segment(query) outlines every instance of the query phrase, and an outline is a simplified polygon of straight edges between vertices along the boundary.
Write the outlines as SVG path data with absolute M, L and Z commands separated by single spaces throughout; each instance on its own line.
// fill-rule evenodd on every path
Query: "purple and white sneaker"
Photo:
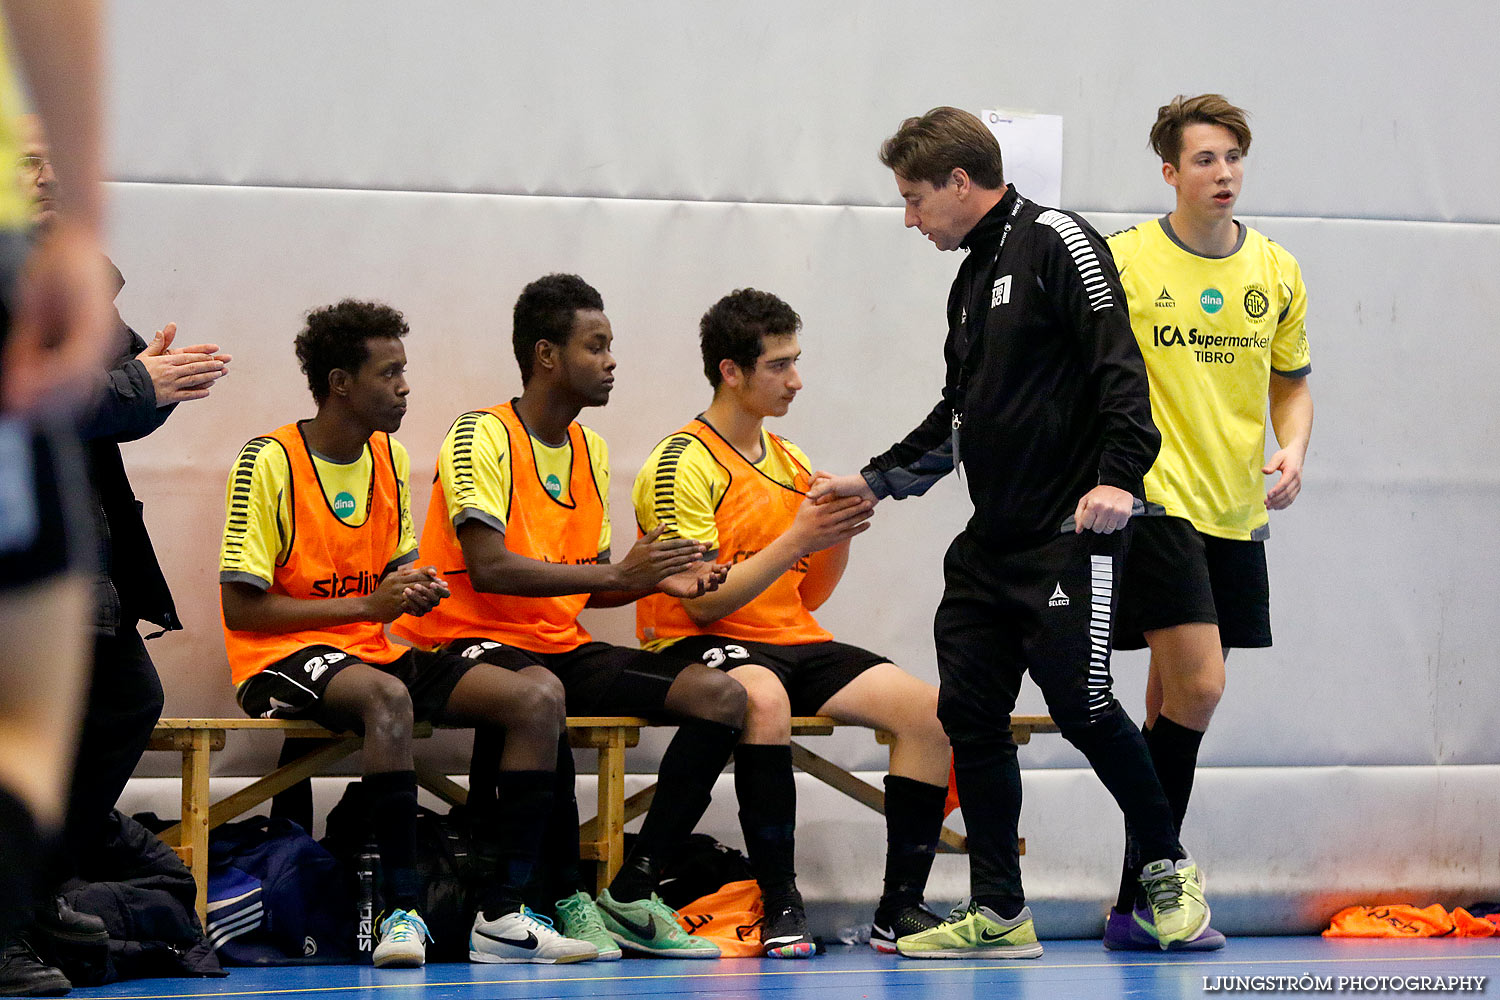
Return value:
M 1142 926 L 1134 914 L 1120 913 L 1111 906 L 1103 938 L 1104 948 L 1113 951 L 1149 951 L 1158 952 L 1162 950 L 1158 939 Z M 1226 942 L 1225 935 L 1207 926 L 1190 940 L 1173 944 L 1168 951 L 1209 951 L 1222 949 Z M 1141 914 L 1146 923 L 1150 924 L 1150 910 L 1144 907 L 1138 907 L 1136 912 Z

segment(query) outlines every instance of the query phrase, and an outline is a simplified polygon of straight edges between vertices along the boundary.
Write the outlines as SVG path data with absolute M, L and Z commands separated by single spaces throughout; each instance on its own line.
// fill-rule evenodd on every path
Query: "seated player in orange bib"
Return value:
M 465 658 L 402 648 L 389 640 L 384 625 L 402 614 L 424 615 L 448 597 L 448 587 L 432 566 L 417 566 L 406 450 L 391 437 L 407 411 L 403 315 L 386 305 L 348 300 L 310 312 L 295 349 L 317 404 L 317 415 L 253 439 L 243 447 L 229 479 L 220 576 L 225 641 L 239 703 L 251 717 L 311 719 L 332 729 L 362 732 L 364 775 L 384 877 L 382 891 L 388 914 L 379 922 L 374 965 L 408 967 L 424 965 L 427 928 L 417 911 L 421 885 L 415 862 L 417 788 L 411 744 L 414 720 L 500 729 L 508 735 L 500 775 L 508 794 L 484 835 L 497 842 L 506 862 L 485 887 L 484 910 L 475 917 L 473 958 L 482 961 L 568 962 L 596 957 L 593 946 L 563 938 L 520 905 L 541 847 L 542 818 L 550 809 L 557 746 L 565 705 L 549 678 L 503 670 Z M 534 944 L 521 952 L 502 943 L 517 938 Z
M 764 953 L 777 958 L 810 957 L 814 950 L 794 876 L 795 789 L 789 745 L 791 716 L 818 714 L 895 733 L 890 775 L 885 779 L 888 850 L 884 892 L 875 915 L 871 945 L 881 952 L 895 952 L 895 939 L 942 923 L 922 902 L 941 825 L 951 753 L 936 715 L 937 689 L 887 661 L 884 656 L 835 641 L 811 614 L 831 595 L 847 564 L 849 539 L 865 529 L 873 505 L 853 497 L 815 504 L 806 499 L 811 465 L 797 446 L 763 428 L 764 418 L 784 416 L 802 384 L 798 372 L 800 318 L 785 302 L 766 292 L 743 288 L 717 302 L 699 324 L 704 370 L 715 392 L 708 410 L 659 444 L 636 479 L 633 497 L 642 529 L 699 542 L 731 569 L 718 591 L 689 599 L 655 594 L 637 604 L 638 636 L 667 660 L 705 663 L 725 670 L 748 690 L 746 733 L 735 753 L 735 777 L 747 850 L 765 899 Z
M 745 691 L 721 673 L 699 663 L 674 661 L 593 640 L 577 619 L 584 606 L 617 606 L 656 591 L 687 598 L 716 588 L 724 572 L 702 558 L 703 546 L 653 532 L 637 542 L 618 564 L 610 562 L 609 467 L 605 441 L 575 420 L 585 407 L 606 405 L 614 385 L 613 333 L 599 293 L 576 275 L 552 274 L 525 287 L 514 308 L 513 345 L 524 389 L 514 401 L 459 415 L 444 441 L 421 541 L 421 559 L 435 563 L 450 583 L 453 596 L 426 616 L 402 618 L 393 630 L 421 645 L 513 670 L 548 670 L 565 691 L 569 715 L 667 715 L 681 724 L 662 758 L 656 794 L 631 855 L 610 887 L 593 901 L 579 874 L 571 757 L 561 748 L 547 862 L 558 916 L 566 933 L 597 943 L 602 957 L 620 957 L 619 945 L 647 955 L 716 959 L 719 948 L 680 929 L 674 912 L 654 895 L 661 864 L 691 832 L 710 800 L 712 787 L 738 740 L 745 710 Z M 490 776 L 495 742 L 480 734 L 471 773 L 471 805 L 482 810 L 495 799 Z

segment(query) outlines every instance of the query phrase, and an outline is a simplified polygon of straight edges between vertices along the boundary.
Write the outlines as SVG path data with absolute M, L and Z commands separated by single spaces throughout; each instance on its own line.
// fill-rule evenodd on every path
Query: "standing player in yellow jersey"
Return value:
M 1147 498 L 1164 506 L 1167 517 L 1138 520 L 1123 575 L 1115 648 L 1151 650 L 1144 735 L 1179 831 L 1190 796 L 1200 742 L 1224 689 L 1227 649 L 1271 646 L 1265 540 L 1269 535 L 1268 510 L 1286 509 L 1299 494 L 1314 412 L 1307 376 L 1311 369 L 1305 330 L 1306 296 L 1298 263 L 1285 249 L 1233 218 L 1251 138 L 1244 111 L 1215 93 L 1174 100 L 1160 109 L 1149 139 L 1177 201 L 1170 214 L 1108 237 L 1129 304 L 1131 322 L 1148 370 L 1153 418 L 1162 435 L 1161 451 L 1144 481 Z M 1139 904 L 1132 845 L 1127 837 L 1125 876 L 1103 940 L 1109 949 L 1157 948 L 1129 913 Z M 1224 936 L 1208 927 L 1182 948 L 1222 948 Z M 1267 402 L 1279 450 L 1264 458 Z M 1280 474 L 1267 490 L 1263 477 Z
M 406 412 L 406 321 L 387 305 L 347 300 L 310 313 L 295 346 L 318 408 L 312 419 L 289 424 L 244 445 L 228 482 L 220 577 L 226 646 L 240 706 L 252 717 L 307 718 L 331 728 L 364 734 L 363 777 L 384 875 L 384 900 L 389 913 L 380 923 L 372 960 L 376 966 L 412 967 L 424 964 L 427 927 L 416 911 L 422 888 L 415 859 L 417 790 L 411 741 L 414 720 L 506 729 L 509 738 L 500 764 L 511 796 L 480 835 L 497 841 L 506 862 L 483 888 L 486 908 L 474 917 L 474 938 L 528 941 L 526 951 L 483 960 L 570 962 L 596 957 L 593 946 L 564 938 L 525 911 L 522 895 L 538 860 L 550 798 L 564 704 L 547 677 L 499 669 L 456 656 L 406 649 L 391 642 L 383 626 L 402 614 L 425 615 L 449 594 L 433 567 L 418 567 L 411 519 L 408 453 L 392 438 Z
M 896 939 L 943 923 L 922 901 L 941 825 L 951 751 L 937 717 L 937 688 L 902 671 L 882 655 L 836 641 L 811 615 L 832 593 L 846 567 L 851 537 L 865 530 L 873 503 L 853 497 L 816 504 L 806 499 L 812 468 L 800 448 L 763 428 L 765 418 L 784 416 L 802 385 L 798 372 L 800 316 L 785 302 L 768 292 L 743 288 L 721 299 L 701 318 L 700 336 L 704 370 L 714 392 L 708 409 L 658 445 L 636 479 L 633 496 L 641 529 L 698 542 L 731 569 L 723 586 L 711 594 L 688 598 L 653 594 L 636 606 L 641 641 L 670 661 L 709 663 L 743 684 L 749 696 L 745 735 L 735 753 L 735 782 L 749 858 L 765 899 L 762 950 L 775 958 L 805 958 L 813 954 L 794 868 L 795 786 L 789 745 L 791 716 L 817 714 L 894 733 L 885 800 L 888 844 L 884 890 L 872 924 L 872 947 L 893 954 Z
M 585 606 L 618 606 L 658 591 L 689 597 L 717 586 L 723 573 L 702 560 L 703 547 L 684 540 L 659 540 L 657 531 L 638 541 L 617 564 L 610 561 L 609 464 L 604 440 L 575 419 L 585 407 L 607 405 L 614 383 L 613 333 L 598 292 L 575 274 L 550 274 L 527 285 L 515 303 L 512 341 L 524 388 L 518 399 L 458 416 L 443 443 L 421 543 L 421 559 L 435 563 L 452 586 L 452 597 L 424 618 L 402 618 L 393 630 L 414 642 L 513 670 L 545 670 L 566 694 L 568 711 L 580 715 L 670 715 L 681 723 L 661 760 L 656 794 L 631 854 L 613 883 L 593 901 L 580 878 L 571 759 L 565 741 L 560 751 L 547 858 L 558 917 L 567 935 L 596 943 L 602 958 L 620 958 L 620 946 L 648 955 L 684 958 L 718 958 L 717 945 L 684 933 L 674 912 L 654 894 L 662 864 L 691 832 L 710 800 L 713 785 L 737 742 L 745 711 L 745 692 L 731 680 L 700 663 L 671 663 L 646 652 L 593 641 L 577 617 Z M 497 748 L 493 735 L 479 732 L 471 775 L 471 807 L 489 809 L 497 796 L 490 765 Z

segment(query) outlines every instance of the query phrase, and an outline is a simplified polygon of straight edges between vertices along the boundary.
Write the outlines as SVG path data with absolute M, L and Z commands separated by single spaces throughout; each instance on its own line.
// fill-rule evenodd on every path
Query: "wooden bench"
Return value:
M 364 739 L 353 733 L 336 733 L 308 721 L 241 718 L 160 719 L 147 749 L 180 752 L 182 820 L 159 834 L 162 840 L 174 848 L 192 873 L 197 886 L 197 911 L 206 920 L 209 832 L 358 751 Z M 567 723 L 572 747 L 596 750 L 598 759 L 597 813 L 580 827 L 580 856 L 597 864 L 597 887 L 607 886 L 624 861 L 623 826 L 646 811 L 654 794 L 654 784 L 625 798 L 625 750 L 638 744 L 641 728 L 662 724 L 638 717 L 569 717 Z M 212 753 L 223 749 L 230 730 L 278 730 L 288 739 L 309 739 L 312 749 L 215 803 L 211 798 L 209 780 Z M 884 813 L 884 792 L 793 741 L 792 760 L 799 769 L 876 811 Z M 415 765 L 419 784 L 450 804 L 464 804 L 468 791 L 437 769 L 419 760 Z M 1017 744 L 1027 743 L 1033 733 L 1058 732 L 1056 725 L 1045 714 L 1012 717 L 1012 730 Z M 830 718 L 813 716 L 792 719 L 793 736 L 829 735 L 841 724 Z M 965 838 L 945 826 L 939 851 L 962 853 L 966 850 Z M 432 735 L 430 725 L 418 725 L 413 735 L 421 739 Z M 877 742 L 890 744 L 890 733 L 876 732 Z

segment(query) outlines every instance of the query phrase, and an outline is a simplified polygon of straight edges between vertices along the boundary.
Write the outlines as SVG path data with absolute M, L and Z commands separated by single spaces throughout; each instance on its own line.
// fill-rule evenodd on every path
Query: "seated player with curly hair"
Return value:
M 433 566 L 418 566 L 410 507 L 408 454 L 392 437 L 407 410 L 405 319 L 386 305 L 347 300 L 309 313 L 295 348 L 317 405 L 317 415 L 253 439 L 243 447 L 229 479 L 220 578 L 226 645 L 240 706 L 252 717 L 311 719 L 332 729 L 362 732 L 364 773 L 384 875 L 383 896 L 389 913 L 379 922 L 374 965 L 410 968 L 424 964 L 428 930 L 417 909 L 421 885 L 415 862 L 417 789 L 411 744 L 413 721 L 432 721 L 506 732 L 499 776 L 506 793 L 481 838 L 495 841 L 504 860 L 484 889 L 483 907 L 474 920 L 471 957 L 478 961 L 573 962 L 597 957 L 594 946 L 564 937 L 526 910 L 523 895 L 537 862 L 551 795 L 564 707 L 559 691 L 539 678 L 452 655 L 403 649 L 388 638 L 384 626 L 402 614 L 425 615 L 450 594 Z M 504 942 L 519 939 L 536 945 L 518 953 Z

